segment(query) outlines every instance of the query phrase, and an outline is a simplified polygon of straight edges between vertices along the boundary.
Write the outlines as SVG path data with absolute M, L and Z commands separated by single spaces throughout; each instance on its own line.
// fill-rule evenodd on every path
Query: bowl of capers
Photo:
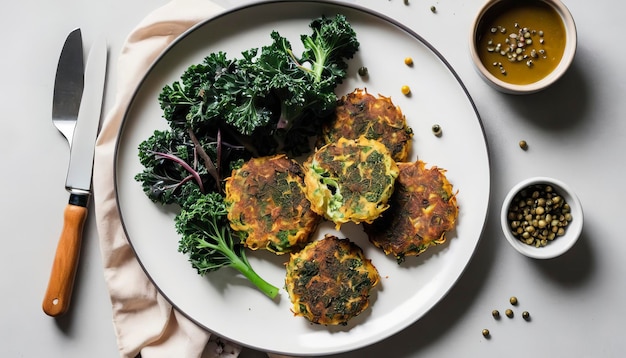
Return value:
M 501 224 L 504 235 L 513 248 L 526 256 L 538 259 L 550 259 L 561 255 L 570 249 L 577 241 L 582 231 L 583 223 L 583 210 L 579 199 L 574 192 L 568 185 L 557 179 L 545 177 L 533 177 L 521 181 L 510 190 L 504 200 L 501 212 Z

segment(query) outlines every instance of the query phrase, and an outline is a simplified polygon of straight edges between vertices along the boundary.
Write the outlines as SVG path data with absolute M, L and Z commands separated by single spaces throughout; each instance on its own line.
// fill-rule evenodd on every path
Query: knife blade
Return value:
M 55 81 L 53 97 L 52 119 L 55 126 L 64 136 L 71 147 L 73 133 L 75 128 L 84 85 L 84 74 L 83 47 L 81 30 L 79 28 L 72 31 L 68 36 L 64 44 L 58 63 Z
M 66 189 L 71 194 L 64 212 L 64 222 L 54 259 L 47 288 L 42 306 L 45 313 L 51 316 L 59 316 L 67 312 L 70 304 L 82 241 L 83 226 L 87 216 L 89 199 L 91 194 L 91 185 L 95 144 L 100 122 L 107 61 L 107 47 L 106 40 L 102 37 L 95 41 L 88 57 L 84 75 L 85 84 L 78 113 L 78 117 L 71 144 L 70 159 L 66 181 Z

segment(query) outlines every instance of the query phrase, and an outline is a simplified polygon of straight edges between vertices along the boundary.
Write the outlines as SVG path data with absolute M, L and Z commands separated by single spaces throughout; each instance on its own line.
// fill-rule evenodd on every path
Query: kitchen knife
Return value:
M 69 307 L 81 247 L 83 226 L 88 212 L 87 208 L 91 191 L 91 184 L 95 143 L 99 126 L 102 106 L 107 58 L 107 45 L 104 38 L 99 38 L 93 45 L 88 57 L 84 77 L 84 88 L 71 144 L 70 161 L 66 181 L 66 188 L 70 194 L 69 202 L 64 211 L 64 224 L 57 247 L 48 285 L 42 306 L 45 313 L 51 316 L 58 316 L 64 314 Z
M 73 134 L 76 124 L 81 99 L 84 85 L 84 73 L 83 52 L 82 35 L 80 29 L 75 29 L 67 37 L 60 56 L 56 74 L 53 98 L 52 119 L 53 123 L 64 136 L 71 147 Z

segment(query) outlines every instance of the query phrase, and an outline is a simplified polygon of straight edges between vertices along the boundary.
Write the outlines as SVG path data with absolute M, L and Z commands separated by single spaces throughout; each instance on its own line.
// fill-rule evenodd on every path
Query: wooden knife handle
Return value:
M 83 227 L 87 216 L 88 210 L 86 206 L 72 204 L 72 199 L 66 207 L 64 211 L 64 224 L 57 247 L 48 285 L 42 305 L 43 310 L 47 315 L 55 317 L 64 314 L 68 309 L 70 304 L 76 272 L 79 260 L 82 238 Z

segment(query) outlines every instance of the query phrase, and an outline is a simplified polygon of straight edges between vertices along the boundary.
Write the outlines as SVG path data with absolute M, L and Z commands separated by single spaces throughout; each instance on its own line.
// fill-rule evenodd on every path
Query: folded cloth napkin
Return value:
M 93 185 L 95 210 L 105 277 L 112 305 L 113 323 L 121 356 L 125 358 L 133 358 L 140 354 L 143 358 L 170 357 L 218 357 L 222 358 L 237 357 L 241 351 L 240 347 L 212 335 L 196 325 L 174 309 L 158 292 L 139 265 L 123 231 L 115 200 L 113 170 L 115 144 L 124 112 L 130 101 L 133 92 L 155 58 L 180 34 L 198 22 L 215 14 L 223 9 L 208 0 L 172 0 L 171 2 L 154 11 L 139 24 L 128 37 L 121 53 L 114 73 L 117 77 L 117 93 L 113 108 L 106 116 L 99 135 L 96 148 Z

